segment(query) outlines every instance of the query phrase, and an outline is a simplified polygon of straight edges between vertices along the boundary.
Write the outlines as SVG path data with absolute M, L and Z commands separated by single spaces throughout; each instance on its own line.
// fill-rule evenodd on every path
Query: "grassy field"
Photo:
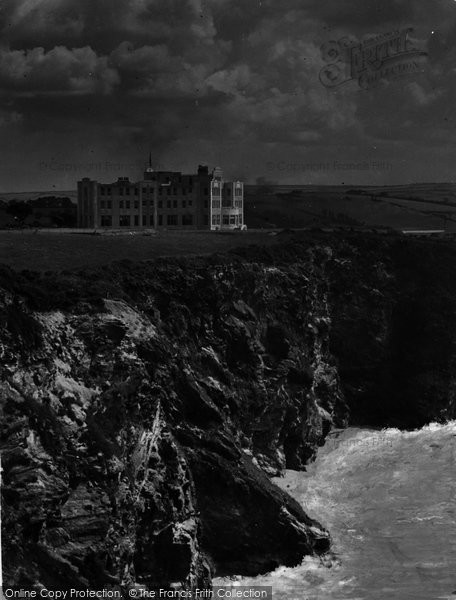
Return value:
M 456 195 L 452 185 L 424 185 L 418 186 L 397 186 L 393 188 L 358 188 L 358 193 L 339 187 L 330 188 L 314 187 L 292 189 L 278 186 L 267 191 L 251 187 L 246 190 L 245 221 L 251 227 L 297 227 L 342 226 L 390 227 L 396 229 L 418 228 L 445 229 L 452 232 L 456 231 Z
M 274 244 L 284 237 L 265 232 L 243 232 L 225 233 L 168 231 L 152 235 L 103 235 L 75 234 L 55 232 L 49 233 L 23 230 L 21 231 L 0 231 L 0 262 L 19 270 L 49 271 L 98 266 L 121 260 L 128 259 L 133 261 L 148 260 L 163 256 L 198 255 L 226 251 L 233 248 L 255 244 L 264 246 Z

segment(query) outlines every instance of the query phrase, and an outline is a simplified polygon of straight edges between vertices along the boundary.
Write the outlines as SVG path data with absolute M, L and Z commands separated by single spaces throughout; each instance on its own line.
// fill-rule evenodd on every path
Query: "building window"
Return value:
M 107 194 L 110 195 L 111 195 L 112 190 L 111 189 L 109 186 L 107 189 Z
M 135 188 L 134 190 L 134 194 L 137 196 L 139 192 L 138 188 Z
M 130 188 L 128 187 L 126 187 L 126 195 L 130 195 Z
M 166 204 L 168 209 L 172 208 L 171 207 L 171 201 L 169 200 L 168 199 Z
M 154 207 L 154 202 L 153 198 L 150 202 L 150 206 L 153 207 Z
M 100 186 L 100 191 L 101 195 L 105 195 L 105 188 L 102 186 Z
M 136 226 L 136 228 L 139 224 L 139 217 L 140 216 L 136 215 L 134 217 L 134 226 Z
M 122 227 L 130 227 L 130 216 L 128 215 L 120 215 L 119 220 L 119 225 Z
M 134 208 L 137 209 L 139 208 L 139 201 L 134 201 Z
M 229 225 L 229 215 L 223 215 L 223 225 Z
M 230 225 L 235 225 L 236 223 L 236 215 L 231 215 L 230 218 Z
M 193 225 L 193 215 L 189 214 L 186 214 L 182 216 L 182 225 L 184 226 L 188 226 Z
M 126 209 L 130 209 L 130 202 L 128 199 L 126 202 Z
M 162 209 L 161 208 L 163 207 L 163 202 L 164 201 L 160 200 L 158 202 L 158 208 Z
M 122 196 L 124 195 L 123 191 L 124 192 L 123 188 L 119 188 L 119 195 Z
M 212 216 L 212 225 L 220 225 L 220 214 L 215 214 L 213 215 Z
M 173 208 L 177 208 L 178 207 L 178 203 L 177 200 L 173 200 Z
M 111 227 L 112 225 L 112 216 L 110 215 L 102 215 L 101 218 L 101 227 Z
M 147 200 L 143 199 L 142 202 L 142 206 L 145 207 L 146 207 L 147 203 Z
M 186 200 L 182 200 L 182 208 L 186 208 Z
M 112 202 L 111 200 L 107 200 L 106 203 L 107 210 L 108 209 L 112 209 Z
M 161 226 L 162 226 L 163 218 L 163 216 L 162 215 L 158 215 L 158 225 Z
M 176 215 L 167 215 L 167 225 L 170 226 L 177 226 L 178 224 L 178 216 Z
M 122 209 L 123 209 L 124 205 L 123 200 L 120 200 L 119 203 L 119 208 Z
M 149 193 L 148 192 L 148 189 L 145 187 L 142 188 L 142 193 L 145 194 Z
M 213 198 L 212 203 L 212 208 L 219 209 L 220 207 L 220 200 L 214 200 Z M 205 203 L 205 208 L 207 208 L 207 200 Z
M 193 203 L 191 199 L 189 199 L 188 202 L 188 206 L 191 207 Z

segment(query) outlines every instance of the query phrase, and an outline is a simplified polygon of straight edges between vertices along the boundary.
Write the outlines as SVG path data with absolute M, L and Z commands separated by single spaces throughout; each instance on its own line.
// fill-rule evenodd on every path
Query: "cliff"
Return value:
M 135 264 L 125 261 L 102 270 L 38 274 L 1 269 L 1 448 L 4 469 L 3 506 L 4 582 L 10 585 L 75 588 L 182 583 L 185 587 L 208 586 L 212 575 L 265 573 L 281 564 L 297 565 L 305 554 L 326 552 L 330 544 L 329 533 L 305 514 L 300 506 L 269 481 L 284 468 L 303 469 L 331 428 L 354 424 L 411 427 L 455 417 L 456 247 L 447 243 L 368 235 L 312 235 L 267 250 L 255 247 L 205 258 L 171 259 Z

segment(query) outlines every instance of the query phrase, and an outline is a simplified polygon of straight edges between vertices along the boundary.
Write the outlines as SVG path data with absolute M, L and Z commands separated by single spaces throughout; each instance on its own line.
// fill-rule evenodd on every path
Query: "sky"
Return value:
M 77 180 L 85 176 L 108 183 L 124 175 L 138 180 L 151 152 L 153 168 L 193 173 L 198 165 L 221 166 L 227 178 L 306 184 L 391 184 L 417 182 L 453 182 L 456 178 L 456 1 L 443 0 L 1 0 L 0 5 L 0 192 L 75 189 Z M 346 53 L 335 57 L 329 50 L 347 45 L 356 49 L 375 37 L 380 44 L 388 33 L 407 30 L 411 54 L 369 69 L 376 74 L 367 87 L 355 77 L 330 88 L 326 74 L 351 73 Z

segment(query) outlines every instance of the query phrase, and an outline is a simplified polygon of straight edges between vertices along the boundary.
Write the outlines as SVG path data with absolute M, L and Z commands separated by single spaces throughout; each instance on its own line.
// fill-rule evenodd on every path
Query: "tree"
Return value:
M 32 210 L 29 204 L 26 202 L 14 199 L 9 202 L 7 207 L 6 212 L 15 218 L 17 221 L 22 222 L 31 214 Z

